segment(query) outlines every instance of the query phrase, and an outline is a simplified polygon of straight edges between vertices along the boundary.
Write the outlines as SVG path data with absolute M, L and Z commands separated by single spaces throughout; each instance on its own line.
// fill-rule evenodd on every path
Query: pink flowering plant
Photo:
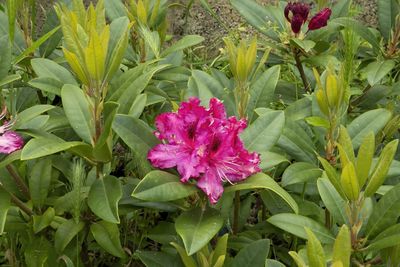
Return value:
M 191 179 L 196 180 L 196 184 L 207 196 L 211 204 L 216 204 L 222 195 L 224 181 L 233 184 L 242 181 L 251 175 L 260 171 L 259 165 L 260 161 L 259 155 L 255 152 L 249 153 L 238 135 L 246 128 L 247 124 L 244 119 L 239 120 L 233 116 L 228 119 L 222 101 L 211 97 L 208 109 L 200 105 L 200 99 L 191 97 L 188 102 L 183 102 L 176 113 L 164 113 L 157 116 L 156 121 L 157 130 L 155 134 L 163 143 L 156 146 L 149 151 L 148 158 L 154 167 L 161 168 L 169 168 L 176 167 L 181 177 L 181 182 L 186 183 Z

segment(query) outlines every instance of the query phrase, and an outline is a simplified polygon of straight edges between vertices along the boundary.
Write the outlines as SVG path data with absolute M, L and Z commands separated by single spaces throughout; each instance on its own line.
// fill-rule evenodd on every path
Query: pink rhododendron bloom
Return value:
M 7 154 L 9 154 L 13 152 L 22 148 L 24 143 L 24 142 L 21 136 L 15 132 L 10 130 L 14 123 L 6 122 L 0 127 L 0 153 Z M 5 106 L 4 106 L 1 114 L 0 115 L 0 120 L 4 118 L 7 112 L 7 110 Z
M 308 30 L 316 30 L 321 28 L 327 26 L 327 22 L 329 19 L 331 15 L 332 11 L 328 8 L 325 8 L 319 12 L 313 17 L 311 19 L 308 25 Z
M 215 98 L 211 98 L 208 110 L 200 104 L 200 99 L 192 98 L 187 102 L 183 102 L 177 112 L 163 113 L 156 118 L 156 126 L 158 131 L 154 134 L 165 143 L 156 146 L 149 151 L 148 158 L 153 166 L 160 168 L 171 168 L 176 166 L 182 182 L 186 182 L 191 178 L 197 180 L 197 185 L 208 197 L 211 203 L 215 204 L 223 193 L 223 182 L 234 183 L 245 179 L 249 176 L 260 171 L 259 165 L 260 161 L 258 153 L 248 153 L 238 135 L 246 128 L 246 120 L 238 120 L 234 117 L 227 118 L 223 103 Z

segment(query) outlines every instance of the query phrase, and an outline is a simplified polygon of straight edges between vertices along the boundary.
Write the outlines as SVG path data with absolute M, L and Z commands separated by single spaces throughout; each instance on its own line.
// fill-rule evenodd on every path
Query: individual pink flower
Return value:
M 325 8 L 319 12 L 313 17 L 311 19 L 308 25 L 308 30 L 316 30 L 321 28 L 327 26 L 327 22 L 330 18 L 332 12 L 329 8 Z
M 22 148 L 24 143 L 24 142 L 21 136 L 15 132 L 10 130 L 14 123 L 10 122 L 4 122 L 4 123 L 0 128 L 0 153 L 7 154 L 9 154 L 13 152 Z M 7 112 L 7 110 L 5 106 L 4 106 L 0 115 L 0 120 L 4 118 Z
M 234 117 L 227 118 L 223 103 L 215 98 L 211 98 L 208 110 L 200 105 L 200 99 L 192 98 L 187 102 L 183 102 L 177 112 L 166 113 L 159 115 L 156 119 L 156 126 L 158 131 L 154 134 L 165 143 L 156 146 L 149 151 L 148 158 L 153 166 L 160 168 L 171 168 L 176 166 L 181 176 L 181 181 L 186 182 L 191 178 L 197 180 L 197 185 L 208 197 L 211 203 L 215 204 L 223 193 L 223 182 L 234 183 L 245 179 L 249 176 L 260 171 L 259 165 L 260 161 L 258 153 L 248 153 L 238 135 L 246 128 L 246 120 L 238 120 Z

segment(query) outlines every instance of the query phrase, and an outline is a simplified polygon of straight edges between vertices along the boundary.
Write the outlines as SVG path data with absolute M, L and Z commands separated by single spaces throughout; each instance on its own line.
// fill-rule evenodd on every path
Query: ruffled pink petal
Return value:
M 178 117 L 176 113 L 172 113 L 168 112 L 170 113 L 164 113 L 157 116 L 155 122 L 156 126 L 158 130 L 156 133 L 156 137 L 162 140 L 164 139 L 171 143 L 175 143 L 179 141 L 178 140 L 182 139 L 182 131 L 180 130 L 182 122 L 180 118 Z
M 7 131 L 2 135 L 0 137 L 0 153 L 9 154 L 13 152 L 22 148 L 24 144 L 24 142 L 21 136 L 15 132 L 11 131 Z
M 213 204 L 217 203 L 219 199 L 222 195 L 223 193 L 223 189 L 222 182 L 214 169 L 210 169 L 198 180 L 197 185 L 207 196 L 210 202 Z
M 211 116 L 215 118 L 222 119 L 226 119 L 226 113 L 225 108 L 223 104 L 219 99 L 215 98 L 211 98 L 209 102 L 209 111 Z
M 199 174 L 199 170 L 196 168 L 198 164 L 198 159 L 196 155 L 192 151 L 190 148 L 180 145 L 160 144 L 149 151 L 148 158 L 153 166 L 159 168 L 171 168 L 177 166 L 178 171 L 182 177 L 181 177 L 183 182 L 187 182 L 190 177 L 197 177 Z

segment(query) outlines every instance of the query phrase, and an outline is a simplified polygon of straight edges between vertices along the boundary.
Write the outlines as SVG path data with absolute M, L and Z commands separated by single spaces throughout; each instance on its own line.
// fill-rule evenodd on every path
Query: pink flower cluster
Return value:
M 190 178 L 197 180 L 197 185 L 208 197 L 211 203 L 215 204 L 223 193 L 223 182 L 234 183 L 245 179 L 249 176 L 260 171 L 259 165 L 260 159 L 258 153 L 248 153 L 238 135 L 247 127 L 246 120 L 238 120 L 234 117 L 227 117 L 223 103 L 215 98 L 210 99 L 209 108 L 201 107 L 199 98 L 190 98 L 188 102 L 183 102 L 177 112 L 165 113 L 159 115 L 156 119 L 156 126 L 158 131 L 154 134 L 165 143 L 156 146 L 148 152 L 148 158 L 153 166 L 160 168 L 171 168 L 176 166 L 183 183 L 188 182 Z
M 0 153 L 7 154 L 9 154 L 13 152 L 22 148 L 24 144 L 24 142 L 21 136 L 15 132 L 10 130 L 14 123 L 6 122 L 1 126 L 0 127 Z M 0 120 L 4 118 L 7 112 L 7 111 L 6 107 L 4 107 L 2 112 L 0 115 Z
M 292 31 L 296 34 L 300 32 L 302 25 L 307 22 L 309 13 L 311 8 L 309 4 L 305 3 L 295 3 L 289 2 L 285 8 L 284 14 L 286 18 L 291 24 Z M 308 25 L 308 31 L 320 29 L 321 28 L 327 26 L 327 22 L 331 15 L 331 10 L 328 8 L 324 8 L 314 16 L 311 19 Z

